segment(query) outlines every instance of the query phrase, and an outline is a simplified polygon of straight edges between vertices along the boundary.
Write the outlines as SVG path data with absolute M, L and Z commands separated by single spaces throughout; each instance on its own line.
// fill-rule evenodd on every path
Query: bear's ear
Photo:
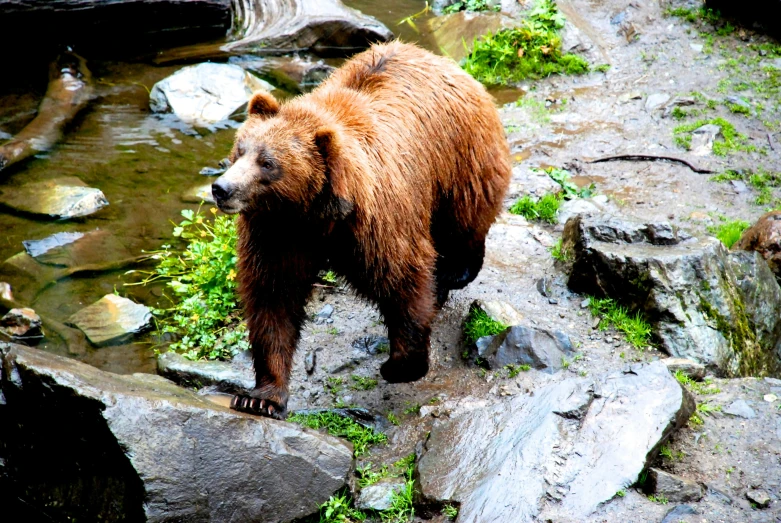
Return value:
M 325 166 L 325 174 L 332 197 L 330 202 L 326 207 L 325 213 L 336 219 L 346 218 L 353 211 L 353 204 L 349 196 L 349 192 L 346 186 L 347 179 L 345 175 L 346 165 L 346 160 L 342 154 L 341 139 L 338 131 L 331 127 L 321 127 L 316 131 L 314 141 L 323 159 Z
M 262 118 L 268 118 L 274 116 L 279 112 L 280 106 L 278 102 L 271 94 L 264 91 L 259 91 L 254 93 L 248 105 L 248 114 L 251 116 L 258 116 Z

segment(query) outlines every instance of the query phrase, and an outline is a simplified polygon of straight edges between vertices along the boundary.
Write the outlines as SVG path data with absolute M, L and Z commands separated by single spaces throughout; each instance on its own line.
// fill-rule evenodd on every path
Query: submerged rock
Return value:
M 206 125 L 226 120 L 246 105 L 254 92 L 260 90 L 272 91 L 274 87 L 237 66 L 229 64 L 203 63 L 184 68 L 154 85 L 150 94 L 150 107 L 153 112 L 172 112 L 183 121 L 196 125 Z
M 352 448 L 340 440 L 291 424 L 243 414 L 221 407 L 156 375 L 120 375 L 103 372 L 91 366 L 36 350 L 1 343 L 2 369 L 0 417 L 4 430 L 0 432 L 0 473 L 15 492 L 24 492 L 24 501 L 58 521 L 72 520 L 112 522 L 127 521 L 171 522 L 178 521 L 262 521 L 287 522 L 311 514 L 336 491 L 344 486 L 352 464 Z
M 756 251 L 762 255 L 775 275 L 777 279 L 781 279 L 781 211 L 772 211 L 765 214 L 752 226 L 744 232 L 739 241 L 734 244 L 732 248 L 734 250 Z
M 319 61 L 315 62 L 298 56 L 292 57 L 272 57 L 260 58 L 253 56 L 232 57 L 230 61 L 271 81 L 282 89 L 295 93 L 305 93 L 310 91 L 330 76 L 336 68 Z
M 499 369 L 509 364 L 524 365 L 551 373 L 562 368 L 565 360 L 575 352 L 568 336 L 563 332 L 516 325 L 495 336 L 490 336 L 482 338 L 477 342 L 478 356 L 484 359 L 490 369 Z
M 81 267 L 116 260 L 129 259 L 133 257 L 133 253 L 114 235 L 108 231 L 97 229 L 89 232 L 63 232 L 54 234 L 40 240 L 26 240 L 22 242 L 27 253 L 38 262 L 47 265 L 62 267 Z
M 565 225 L 563 247 L 573 254 L 574 260 L 569 277 L 569 286 L 573 291 L 613 298 L 633 311 L 641 311 L 653 325 L 655 341 L 669 354 L 720 368 L 722 372 L 732 375 L 772 375 L 778 372 L 781 361 L 781 326 L 776 311 L 781 310 L 781 290 L 766 265 L 758 255 L 730 254 L 719 240 L 709 237 L 694 238 L 665 222 L 652 223 L 604 214 L 574 217 Z
M 101 346 L 121 343 L 147 328 L 150 324 L 152 315 L 149 308 L 122 297 L 112 294 L 108 294 L 93 304 L 80 310 L 71 316 L 67 322 L 79 328 L 94 345 Z
M 428 23 L 428 29 L 434 48 L 440 49 L 443 54 L 458 62 L 467 56 L 471 51 L 475 39 L 489 32 L 495 33 L 499 30 L 517 26 L 518 22 L 511 17 L 501 13 L 493 12 L 481 12 L 461 11 L 456 13 L 430 19 Z
M 233 36 L 237 41 L 226 44 L 222 49 L 232 52 L 243 50 L 267 53 L 277 53 L 301 50 L 310 50 L 322 55 L 347 55 L 369 47 L 371 43 L 388 41 L 393 38 L 393 33 L 376 19 L 346 6 L 339 0 L 238 0 L 234 2 L 236 18 L 233 28 Z
M 31 345 L 35 344 L 43 338 L 41 318 L 37 315 L 33 309 L 27 308 L 15 308 L 8 311 L 0 320 L 0 332 L 11 338 L 12 341 Z
M 104 195 L 99 189 L 89 187 L 76 177 L 63 177 L 40 182 L 32 182 L 16 187 L 7 187 L 0 188 L 0 203 L 21 212 L 49 217 L 55 219 L 68 219 L 87 216 L 93 214 L 109 204 Z
M 694 402 L 660 362 L 630 367 L 597 380 L 571 379 L 536 390 L 533 396 L 520 396 L 458 415 L 449 420 L 435 423 L 419 460 L 418 471 L 422 496 L 432 501 L 460 503 L 459 522 L 522 523 L 536 521 L 584 521 L 598 506 L 637 481 L 639 475 L 673 431 L 684 424 L 694 409 Z

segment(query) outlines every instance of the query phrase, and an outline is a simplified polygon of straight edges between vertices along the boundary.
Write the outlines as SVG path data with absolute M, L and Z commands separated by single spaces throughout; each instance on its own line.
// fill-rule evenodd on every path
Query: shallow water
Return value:
M 171 240 L 172 220 L 178 220 L 181 209 L 198 207 L 182 202 L 181 195 L 186 189 L 209 181 L 197 173 L 205 166 L 214 166 L 230 152 L 234 131 L 230 126 L 212 131 L 189 128 L 174 117 L 153 115 L 149 112 L 148 91 L 155 83 L 179 69 L 181 65 L 156 66 L 146 62 L 92 62 L 87 55 L 89 69 L 93 74 L 97 98 L 70 127 L 64 139 L 54 150 L 4 174 L 0 184 L 10 186 L 65 176 L 75 176 L 88 185 L 103 191 L 111 205 L 86 218 L 61 222 L 34 219 L 0 208 L 0 261 L 23 250 L 22 241 L 41 239 L 58 232 L 89 231 L 97 228 L 111 231 L 126 249 L 135 254 L 154 249 Z M 72 314 L 108 293 L 117 292 L 139 302 L 154 306 L 161 294 L 162 288 L 127 287 L 123 284 L 133 280 L 121 271 L 69 278 L 47 286 L 24 304 L 62 323 Z M 47 62 L 26 63 L 13 80 L 0 83 L 0 136 L 15 134 L 33 118 L 46 87 Z M 378 18 L 402 39 L 429 47 L 423 27 L 430 13 L 416 18 L 414 24 L 399 23 L 406 17 L 423 9 L 426 2 L 418 0 L 384 2 L 353 0 L 345 3 Z M 154 351 L 149 337 L 138 339 L 135 344 L 91 350 L 80 358 L 101 368 L 116 372 L 154 372 Z M 40 347 L 62 354 L 67 354 L 67 348 L 48 338 Z M 0 268 L 0 282 L 5 279 Z

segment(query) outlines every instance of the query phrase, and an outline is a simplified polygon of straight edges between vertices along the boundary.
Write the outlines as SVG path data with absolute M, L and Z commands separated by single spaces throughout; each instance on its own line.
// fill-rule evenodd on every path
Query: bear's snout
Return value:
M 231 183 L 221 178 L 212 184 L 212 194 L 217 205 L 223 210 L 223 206 L 232 196 L 235 189 Z

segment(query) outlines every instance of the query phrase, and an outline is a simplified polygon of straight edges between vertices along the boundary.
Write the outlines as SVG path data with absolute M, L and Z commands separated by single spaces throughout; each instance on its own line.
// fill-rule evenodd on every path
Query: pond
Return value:
M 70 127 L 64 139 L 52 150 L 3 175 L 0 188 L 16 187 L 27 183 L 63 177 L 75 177 L 104 193 L 110 205 L 90 217 L 65 221 L 40 220 L 5 209 L 0 210 L 0 261 L 22 252 L 24 240 L 38 240 L 59 232 L 107 231 L 117 240 L 99 246 L 101 259 L 111 260 L 156 249 L 170 240 L 174 221 L 179 220 L 182 208 L 196 209 L 198 204 L 183 202 L 182 195 L 187 189 L 210 181 L 198 173 L 205 166 L 215 167 L 231 148 L 235 124 L 214 130 L 192 129 L 171 116 L 152 115 L 149 109 L 149 90 L 156 83 L 181 68 L 181 64 L 158 66 L 145 61 L 88 61 L 93 76 L 97 97 Z M 124 286 L 134 278 L 119 270 L 64 278 L 57 281 L 39 281 L 17 299 L 41 314 L 59 322 L 105 295 L 116 292 L 135 301 L 149 305 L 164 304 L 163 287 Z M 0 84 L 0 136 L 14 135 L 33 118 L 46 88 L 47 63 L 32 61 L 19 68 L 12 77 Z M 152 333 L 128 344 L 88 350 L 77 358 L 105 370 L 122 373 L 155 371 L 154 337 Z M 371 0 L 352 0 L 345 3 L 379 19 L 399 37 L 432 48 L 425 35 L 419 32 L 430 13 L 416 18 L 414 24 L 399 23 L 405 18 L 424 9 L 426 2 L 418 0 L 379 2 Z M 67 356 L 68 348 L 53 336 L 45 339 L 38 347 Z M 7 279 L 0 267 L 0 282 Z

